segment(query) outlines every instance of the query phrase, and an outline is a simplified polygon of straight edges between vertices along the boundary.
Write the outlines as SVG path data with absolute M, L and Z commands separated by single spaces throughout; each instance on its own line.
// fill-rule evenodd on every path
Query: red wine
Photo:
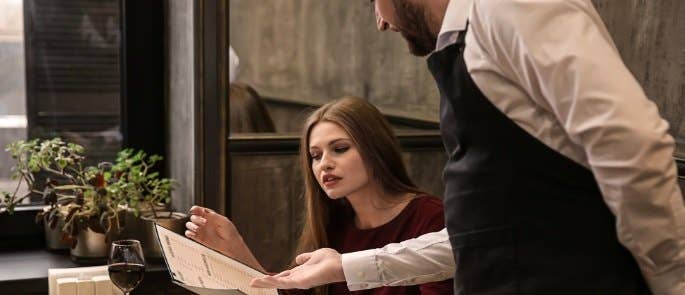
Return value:
M 109 276 L 112 282 L 120 289 L 124 292 L 129 292 L 135 288 L 142 280 L 144 275 L 145 270 L 145 266 L 141 264 L 121 263 L 110 264 L 108 268 Z

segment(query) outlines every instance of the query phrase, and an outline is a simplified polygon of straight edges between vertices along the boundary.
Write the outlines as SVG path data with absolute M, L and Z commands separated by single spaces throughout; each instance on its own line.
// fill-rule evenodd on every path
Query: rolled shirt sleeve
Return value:
M 677 172 L 673 157 L 675 140 L 668 134 L 669 124 L 661 118 L 655 104 L 647 98 L 643 90 L 624 64 L 601 19 L 589 0 L 557 0 L 541 1 L 501 0 L 497 1 L 481 1 L 473 13 L 476 18 L 488 20 L 477 41 L 497 65 L 524 90 L 536 104 L 553 114 L 573 142 L 583 148 L 590 168 L 595 176 L 606 203 L 615 216 L 619 240 L 635 257 L 650 287 L 655 294 L 685 294 L 685 208 L 677 180 Z
M 416 238 L 397 243 L 389 244 L 382 248 L 342 254 L 342 262 L 344 274 L 350 291 L 375 288 L 383 286 L 394 286 L 415 285 L 449 279 L 453 277 L 456 269 L 453 256 L 446 228 L 441 231 L 425 234 Z

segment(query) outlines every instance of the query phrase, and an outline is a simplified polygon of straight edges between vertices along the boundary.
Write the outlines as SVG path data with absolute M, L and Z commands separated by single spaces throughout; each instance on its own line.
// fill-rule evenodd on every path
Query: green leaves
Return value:
M 147 208 L 152 208 L 154 215 L 154 206 L 160 203 L 169 204 L 171 191 L 175 188 L 176 183 L 172 180 L 167 178 L 159 178 L 159 172 L 152 172 L 152 169 L 157 162 L 161 161 L 163 157 L 156 155 L 147 156 L 146 152 L 129 149 L 125 149 L 118 153 L 116 161 L 112 167 L 112 171 L 115 175 L 114 180 L 110 186 L 116 188 L 119 194 L 125 196 L 128 205 L 133 208 L 136 208 L 136 213 L 141 205 Z
M 171 179 L 163 178 L 152 168 L 164 158 L 158 155 L 148 156 L 143 150 L 125 149 L 119 152 L 114 163 L 102 162 L 94 167 L 82 167 L 84 148 L 78 144 L 65 142 L 58 138 L 40 141 L 36 139 L 27 141 L 16 141 L 9 144 L 5 149 L 15 161 L 12 171 L 12 177 L 20 181 L 26 181 L 31 191 L 42 195 L 44 202 L 50 206 L 50 210 L 36 220 L 43 220 L 53 227 L 57 225 L 57 220 L 64 219 L 65 224 L 62 228 L 63 233 L 67 239 L 72 240 L 78 233 L 79 229 L 90 228 L 97 232 L 107 232 L 113 228 L 120 228 L 118 213 L 127 207 L 134 209 L 136 216 L 142 208 L 154 210 L 156 204 L 169 204 L 171 191 L 175 188 L 176 182 Z M 11 213 L 13 209 L 24 197 L 18 197 L 15 192 L 11 194 L 5 192 L 0 195 L 7 211 Z M 38 175 L 43 177 L 47 176 L 45 183 L 36 183 Z

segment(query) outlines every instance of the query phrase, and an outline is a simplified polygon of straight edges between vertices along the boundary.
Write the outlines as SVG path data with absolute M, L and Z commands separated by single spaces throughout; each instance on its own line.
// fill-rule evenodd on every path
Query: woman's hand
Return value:
M 237 239 L 242 239 L 234 224 L 224 216 L 216 213 L 210 209 L 198 206 L 193 206 L 190 210 L 191 214 L 190 221 L 186 223 L 186 228 L 185 235 L 190 238 L 220 252 L 224 253 L 230 251 L 229 242 L 233 242 Z
M 186 228 L 185 235 L 190 238 L 208 247 L 218 251 L 228 256 L 238 260 L 254 268 L 265 272 L 263 268 L 246 245 L 242 237 L 235 226 L 229 219 L 222 215 L 217 213 L 210 209 L 198 206 L 193 206 L 190 210 L 191 215 L 190 221 L 186 223 Z

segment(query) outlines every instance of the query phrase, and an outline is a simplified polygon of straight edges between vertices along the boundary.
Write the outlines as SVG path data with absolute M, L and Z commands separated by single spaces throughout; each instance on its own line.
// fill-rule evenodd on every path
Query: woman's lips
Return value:
M 324 176 L 323 181 L 324 186 L 328 188 L 330 188 L 338 184 L 341 179 L 340 177 L 334 176 L 330 176 L 326 175 L 328 176 Z

